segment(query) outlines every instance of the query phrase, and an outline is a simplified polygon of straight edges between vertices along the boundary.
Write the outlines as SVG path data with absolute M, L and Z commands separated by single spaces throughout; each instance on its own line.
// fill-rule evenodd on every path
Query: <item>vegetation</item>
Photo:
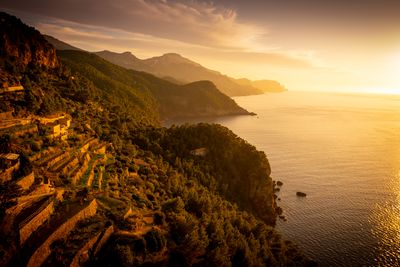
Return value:
M 273 197 L 273 188 L 272 181 L 269 176 L 271 171 L 268 161 L 264 153 L 256 150 L 256 148 L 234 134 L 228 129 L 218 125 L 201 124 L 197 125 L 185 125 L 168 129 L 164 128 L 149 128 L 145 131 L 141 130 L 134 133 L 132 142 L 143 148 L 161 156 L 176 168 L 213 192 L 220 194 L 229 200 L 237 203 L 239 207 L 255 214 L 272 226 L 275 222 L 275 203 Z M 197 148 L 203 148 L 207 151 L 205 156 L 193 156 L 192 151 Z
M 73 186 L 68 179 L 63 179 L 56 173 L 52 183 L 64 191 L 64 200 L 57 203 L 55 213 L 49 220 L 49 225 L 64 219 L 63 215 L 80 209 L 86 199 L 98 198 L 99 208 L 95 218 L 83 222 L 63 241 L 52 243 L 48 264 L 70 262 L 71 253 L 76 252 L 86 237 L 92 236 L 112 223 L 116 230 L 98 255 L 89 257 L 87 264 L 95 266 L 219 266 L 297 266 L 313 264 L 299 252 L 293 244 L 283 240 L 273 227 L 276 218 L 273 186 L 270 176 L 270 167 L 266 156 L 222 126 L 205 124 L 179 126 L 168 129 L 159 127 L 159 117 L 174 116 L 186 109 L 189 113 L 189 106 L 177 105 L 173 107 L 173 94 L 191 103 L 193 95 L 200 106 L 208 101 L 222 109 L 233 104 L 208 83 L 198 83 L 181 87 L 155 77 L 149 74 L 127 70 L 107 62 L 89 53 L 77 51 L 64 51 L 59 54 L 62 63 L 42 58 L 39 62 L 54 62 L 42 65 L 23 64 L 20 58 L 15 58 L 8 62 L 16 67 L 6 72 L 8 76 L 20 76 L 22 83 L 26 89 L 23 96 L 11 94 L 4 102 L 7 107 L 15 109 L 14 116 L 41 115 L 53 114 L 60 111 L 71 114 L 73 121 L 70 138 L 65 142 L 47 139 L 45 132 L 30 133 L 17 137 L 6 135 L 0 136 L 0 148 L 2 152 L 14 152 L 33 156 L 39 153 L 53 151 L 43 159 L 58 157 L 68 151 L 78 151 L 87 140 L 100 139 L 100 142 L 108 143 L 101 187 L 97 184 L 87 187 Z M 18 248 L 18 222 L 3 239 L 12 244 L 14 251 L 7 251 L 6 244 L 0 244 L 2 257 L 0 264 L 11 259 L 11 263 L 19 263 L 36 244 L 33 239 Z M 22 194 L 13 180 L 0 186 L 0 214 L 4 215 L 6 209 L 14 204 L 14 199 Z M 21 156 L 21 171 L 16 175 L 23 175 L 33 170 L 43 174 L 43 164 L 32 165 L 28 157 Z M 35 30 L 12 18 L 13 27 L 24 29 L 17 40 L 21 42 L 26 31 L 26 38 L 31 37 L 30 32 Z M 83 185 L 96 157 L 93 155 L 83 176 Z M 10 16 L 1 12 L 0 22 L 10 21 Z M 192 150 L 202 148 L 205 153 L 197 156 Z M 14 43 L 15 49 L 26 49 Z M 36 231 L 49 231 L 45 226 Z M 44 42 L 41 37 L 32 42 Z M 30 206 L 21 213 L 29 212 Z M 48 47 L 39 44 L 34 47 Z
M 58 55 L 61 57 L 63 62 L 69 66 L 75 71 L 90 79 L 94 83 L 96 87 L 108 93 L 114 94 L 118 94 L 130 104 L 134 104 L 134 108 L 147 114 L 159 114 L 162 120 L 178 117 L 228 115 L 231 114 L 248 114 L 248 112 L 241 108 L 231 99 L 222 93 L 210 82 L 197 82 L 181 86 L 156 77 L 146 73 L 132 70 L 128 70 L 108 62 L 96 55 L 80 51 L 57 51 Z M 154 96 L 153 102 L 151 96 Z
M 244 84 L 240 83 L 235 79 L 204 67 L 199 64 L 177 54 L 173 53 L 164 54 L 164 55 L 143 60 L 137 58 L 129 52 L 120 53 L 120 54 L 108 51 L 102 51 L 95 54 L 117 65 L 130 69 L 147 72 L 155 75 L 159 77 L 167 77 L 167 79 L 177 84 L 181 84 L 204 80 L 208 80 L 215 84 L 221 92 L 229 96 L 235 96 L 257 94 L 261 94 L 263 91 L 256 87 L 250 84 Z M 55 43 L 60 49 L 64 49 L 64 46 L 59 46 Z

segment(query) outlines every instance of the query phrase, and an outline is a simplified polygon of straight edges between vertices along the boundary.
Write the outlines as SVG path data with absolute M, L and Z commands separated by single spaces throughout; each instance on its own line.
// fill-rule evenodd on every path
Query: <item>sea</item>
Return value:
M 276 228 L 284 238 L 292 241 L 308 256 L 316 261 L 322 266 L 400 266 L 400 96 L 385 95 L 301 92 L 286 92 L 233 98 L 239 105 L 258 115 L 255 116 L 233 116 L 185 121 L 176 121 L 175 125 L 185 122 L 206 122 L 223 124 L 239 136 L 266 153 L 272 168 L 272 179 L 284 182 L 278 194 L 278 205 L 282 207 L 285 220 L 279 218 Z M 295 194 L 299 191 L 306 193 L 307 197 L 299 197 Z

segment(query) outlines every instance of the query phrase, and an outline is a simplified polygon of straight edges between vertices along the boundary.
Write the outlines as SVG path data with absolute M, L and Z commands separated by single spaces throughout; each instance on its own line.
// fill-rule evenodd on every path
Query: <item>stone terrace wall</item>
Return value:
M 32 172 L 26 176 L 22 178 L 17 181 L 17 185 L 21 186 L 21 188 L 25 190 L 29 188 L 34 182 L 35 179 L 34 172 Z
M 107 148 L 106 144 L 99 144 L 98 146 L 94 147 L 93 152 L 99 154 L 105 154 L 106 152 L 106 146 Z
M 92 200 L 92 201 L 87 207 L 83 209 L 68 220 L 49 236 L 47 240 L 37 249 L 31 257 L 26 267 L 32 267 L 41 266 L 46 259 L 51 253 L 50 245 L 56 240 L 60 239 L 65 238 L 70 231 L 74 228 L 78 221 L 88 218 L 96 214 L 97 210 L 97 204 L 96 200 Z
M 114 234 L 114 230 L 115 230 L 113 225 L 110 225 L 105 231 L 103 235 L 97 244 L 97 245 L 93 253 L 93 256 L 96 256 L 101 249 L 103 247 L 110 237 L 113 232 Z
M 13 118 L 13 114 L 12 116 L 13 111 L 8 111 L 6 112 L 1 112 L 0 115 L 0 120 L 14 119 Z
M 101 234 L 101 232 L 100 232 L 97 234 L 89 240 L 86 243 L 76 254 L 73 259 L 70 265 L 70 267 L 78 267 L 83 265 L 89 258 L 89 250 L 92 249 L 92 248 L 98 240 Z
M 48 167 L 55 164 L 61 160 L 65 159 L 65 158 L 70 156 L 70 153 L 69 152 L 65 152 L 49 160 L 45 163 L 46 167 Z
M 25 129 L 17 130 L 13 131 L 13 135 L 16 136 L 20 136 L 24 135 L 28 133 L 37 133 L 38 131 L 38 127 L 35 125 L 32 125 L 28 126 L 23 128 Z
M 86 185 L 86 186 L 90 187 L 92 184 L 94 178 L 95 170 L 98 164 L 100 163 L 104 164 L 105 163 L 104 159 L 96 159 L 93 163 L 89 175 Z
M 44 150 L 31 156 L 29 156 L 29 160 L 32 162 L 33 162 L 40 159 L 48 157 L 51 154 L 56 152 L 58 148 L 55 148 L 51 147 Z
M 58 170 L 57 171 L 61 172 L 59 173 L 67 174 L 76 167 L 79 163 L 79 162 L 78 158 L 74 158 L 68 162 L 65 166 L 62 166 L 62 168 Z
M 10 181 L 12 178 L 14 171 L 18 170 L 20 166 L 20 163 L 18 162 L 13 166 L 7 169 L 2 172 L 0 172 L 0 183 L 3 182 Z
M 81 177 L 85 172 L 88 166 L 90 160 L 90 156 L 89 154 L 85 154 L 83 157 L 83 162 L 81 163 L 82 165 L 71 174 L 71 181 L 72 185 L 76 185 L 76 184 L 80 179 Z
M 16 85 L 18 86 L 10 86 L 2 88 L 0 88 L 0 93 L 7 93 L 19 91 L 23 91 L 24 89 L 24 87 L 20 85 Z
M 51 201 L 46 207 L 35 216 L 19 230 L 20 238 L 20 244 L 22 244 L 28 239 L 30 235 L 40 227 L 50 216 L 54 211 L 54 201 Z

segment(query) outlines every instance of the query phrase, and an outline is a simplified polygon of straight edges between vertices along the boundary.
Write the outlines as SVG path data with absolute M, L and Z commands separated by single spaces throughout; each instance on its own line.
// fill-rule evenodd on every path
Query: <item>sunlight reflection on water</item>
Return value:
M 265 151 L 271 164 L 273 178 L 284 183 L 279 193 L 279 205 L 283 208 L 287 221 L 278 221 L 277 228 L 284 237 L 295 242 L 310 257 L 315 259 L 323 266 L 400 266 L 400 96 L 354 95 L 288 92 L 288 93 L 241 97 L 235 98 L 239 105 L 259 115 L 255 116 L 241 116 L 210 119 L 205 122 L 221 123 L 259 149 Z M 304 199 L 296 197 L 296 191 L 304 191 L 308 195 Z
M 392 196 L 392 198 L 388 198 L 386 202 L 377 204 L 371 216 L 371 220 L 374 226 L 372 230 L 373 235 L 377 237 L 378 241 L 378 245 L 376 248 L 375 258 L 374 260 L 377 265 L 382 266 L 400 266 L 400 174 L 398 170 L 395 176 L 388 182 L 388 189 Z
M 279 221 L 277 227 L 284 237 L 293 241 L 301 247 L 307 255 L 315 259 L 323 266 L 400 266 L 400 97 L 369 95 L 321 94 L 290 92 L 280 94 L 271 94 L 260 96 L 239 97 L 235 99 L 242 107 L 259 114 L 256 116 L 227 117 L 208 121 L 223 124 L 267 154 L 272 167 L 272 177 L 285 183 L 278 195 L 282 199 L 279 203 L 288 221 Z M 307 197 L 303 199 L 296 197 L 296 191 L 303 191 L 307 193 Z

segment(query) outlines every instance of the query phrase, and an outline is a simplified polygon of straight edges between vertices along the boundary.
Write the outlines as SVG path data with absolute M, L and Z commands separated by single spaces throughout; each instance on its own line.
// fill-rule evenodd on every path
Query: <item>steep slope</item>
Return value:
M 14 60 L 21 67 L 25 67 L 29 64 L 41 67 L 54 68 L 58 65 L 55 50 L 50 44 L 46 42 L 43 36 L 38 31 L 31 27 L 27 28 L 27 32 L 20 28 L 15 28 L 14 25 L 23 23 L 15 17 L 9 20 L 3 19 L 0 20 L 0 56 L 6 60 Z M 6 14 L 0 11 L 0 17 L 6 16 Z
M 140 59 L 135 56 L 130 52 L 116 53 L 106 50 L 103 51 L 94 53 L 95 54 L 114 64 L 124 67 L 124 68 L 151 73 L 151 68 L 148 66 Z
M 173 127 L 167 130 L 163 129 L 151 129 L 147 130 L 149 136 L 155 138 L 151 141 L 158 143 L 162 148 L 161 153 L 165 159 L 172 164 L 176 164 L 176 157 L 180 158 L 183 162 L 189 159 L 193 158 L 193 149 L 198 148 L 204 148 L 204 154 L 201 154 L 192 164 L 202 170 L 199 174 L 188 169 L 184 171 L 190 173 L 192 177 L 198 179 L 201 184 L 212 189 L 215 184 L 217 186 L 216 191 L 230 201 L 235 203 L 244 210 L 250 211 L 270 225 L 275 225 L 275 216 L 271 216 L 275 211 L 276 206 L 275 199 L 269 196 L 274 195 L 271 175 L 271 169 L 264 152 L 257 151 L 255 147 L 242 140 L 225 127 L 206 124 L 199 124 L 197 125 L 185 125 L 178 127 Z M 152 146 L 143 145 L 142 148 L 148 150 L 154 150 Z M 135 143 L 141 144 L 145 143 L 139 139 L 134 139 Z M 186 165 L 182 163 L 181 168 L 185 169 Z
M 147 72 L 176 84 L 182 84 L 202 80 L 210 80 L 224 93 L 229 96 L 234 96 L 258 94 L 265 92 L 282 92 L 287 90 L 279 82 L 271 80 L 260 80 L 252 81 L 246 78 L 240 79 L 235 79 L 212 70 L 205 68 L 199 64 L 181 56 L 175 53 L 169 53 L 159 57 L 154 57 L 142 60 L 136 57 L 130 52 L 117 53 L 106 50 L 94 53 L 117 65 L 130 69 Z M 82 50 L 50 36 L 45 36 L 47 41 L 53 45 L 58 50 Z
M 45 67 L 51 69 L 53 69 L 58 66 L 55 50 L 52 46 L 45 41 L 43 36 L 38 31 L 31 27 L 24 29 L 19 27 L 15 28 L 14 25 L 21 24 L 23 23 L 16 17 L 10 17 L 10 19 L 4 19 L 7 15 L 6 13 L 0 12 L 0 74 L 1 78 L 0 82 L 3 87 L 19 85 L 19 80 L 15 79 L 17 75 L 9 75 L 9 73 L 17 73 L 19 69 L 23 70 L 29 65 L 39 67 L 37 68 Z
M 256 80 L 254 81 L 244 78 L 240 79 L 236 79 L 236 82 L 242 85 L 254 86 L 255 87 L 260 89 L 264 92 L 283 92 L 288 90 L 282 85 L 278 82 L 273 80 Z
M 73 50 L 84 51 L 81 49 L 76 47 L 62 41 L 51 36 L 47 35 L 42 35 L 45 37 L 46 41 L 52 45 L 53 45 L 56 50 Z
M 19 169 L 0 187 L 0 266 L 25 266 L 28 261 L 31 265 L 52 266 L 80 265 L 85 266 L 310 266 L 311 262 L 290 242 L 283 240 L 272 226 L 276 218 L 274 189 L 268 161 L 264 154 L 222 126 L 205 124 L 167 128 L 158 127 L 158 101 L 152 91 L 161 90 L 169 83 L 151 75 L 127 70 L 116 66 L 92 54 L 78 51 L 65 51 L 55 66 L 25 64 L 22 57 L 10 57 L 10 67 L 3 72 L 21 81 L 24 87 L 23 91 L 7 91 L 0 93 L 1 103 L 14 111 L 5 114 L 10 125 L 0 130 L 0 153 L 15 153 L 21 158 Z M 54 48 L 42 51 L 33 48 L 49 46 L 43 38 L 30 39 L 34 30 L 13 17 L 2 13 L 0 19 L 12 23 L 11 29 L 19 29 L 18 41 L 32 44 L 28 51 L 36 51 L 32 58 L 42 55 L 42 62 L 51 62 Z M 180 90 L 187 91 L 205 88 L 214 96 L 216 88 L 208 82 L 198 82 Z M 28 176 L 35 179 L 23 190 L 16 184 Z M 6 210 L 17 213 L 18 221 L 13 221 Z M 200 155 L 193 153 L 199 147 L 207 153 Z M 10 46 L 10 52 L 19 49 Z M 5 62 L 7 54 L 0 57 Z M 60 136 L 61 124 L 64 138 Z M 31 197 L 39 199 L 30 203 Z M 16 203 L 16 198 L 25 204 Z
M 139 89 L 130 87 L 120 83 L 114 83 L 110 77 L 90 75 L 84 77 L 78 73 L 71 74 L 71 70 L 60 62 L 56 54 L 56 49 L 50 44 L 45 39 L 39 32 L 32 27 L 26 26 L 18 19 L 5 13 L 0 13 L 1 32 L 0 63 L 0 79 L 4 88 L 22 84 L 24 91 L 17 95 L 2 95 L 3 99 L 10 99 L 10 101 L 1 101 L 1 111 L 14 110 L 15 115 L 20 116 L 27 112 L 40 115 L 45 115 L 63 111 L 71 112 L 79 109 L 81 105 L 87 106 L 95 99 L 100 99 L 99 106 L 104 113 L 99 112 L 97 119 L 92 119 L 93 124 L 100 124 L 100 120 L 110 116 L 114 113 L 118 113 L 123 117 L 128 117 L 136 125 L 158 125 L 159 117 L 156 101 L 150 91 L 144 88 Z M 107 86 L 98 86 L 89 79 L 94 77 L 103 81 Z M 108 108 L 115 107 L 113 112 L 108 112 Z M 92 72 L 87 69 L 87 74 Z M 121 108 L 125 110 L 117 112 Z
M 59 51 L 58 55 L 62 58 L 63 62 L 76 71 L 93 81 L 96 86 L 102 88 L 106 88 L 112 82 L 119 85 L 138 89 L 139 90 L 148 90 L 154 97 L 158 105 L 160 116 L 162 120 L 180 117 L 207 116 L 236 115 L 240 114 L 245 115 L 249 113 L 240 107 L 231 99 L 217 90 L 215 86 L 210 82 L 198 82 L 181 86 L 164 80 L 147 73 L 132 70 L 128 70 L 110 63 L 96 55 L 85 52 L 75 51 Z M 108 82 L 98 77 L 107 77 Z
M 213 82 L 221 92 L 229 96 L 234 96 L 258 94 L 262 94 L 262 91 L 252 86 L 238 84 L 231 78 L 216 71 L 210 70 L 204 67 L 199 64 L 181 56 L 181 55 L 173 53 L 166 54 L 162 56 L 141 60 L 129 53 L 130 52 L 120 53 L 120 54 L 107 51 L 102 51 L 100 52 L 96 52 L 96 54 L 113 63 L 127 68 L 151 73 L 159 77 L 171 77 L 183 83 L 188 83 L 203 80 L 208 80 Z

